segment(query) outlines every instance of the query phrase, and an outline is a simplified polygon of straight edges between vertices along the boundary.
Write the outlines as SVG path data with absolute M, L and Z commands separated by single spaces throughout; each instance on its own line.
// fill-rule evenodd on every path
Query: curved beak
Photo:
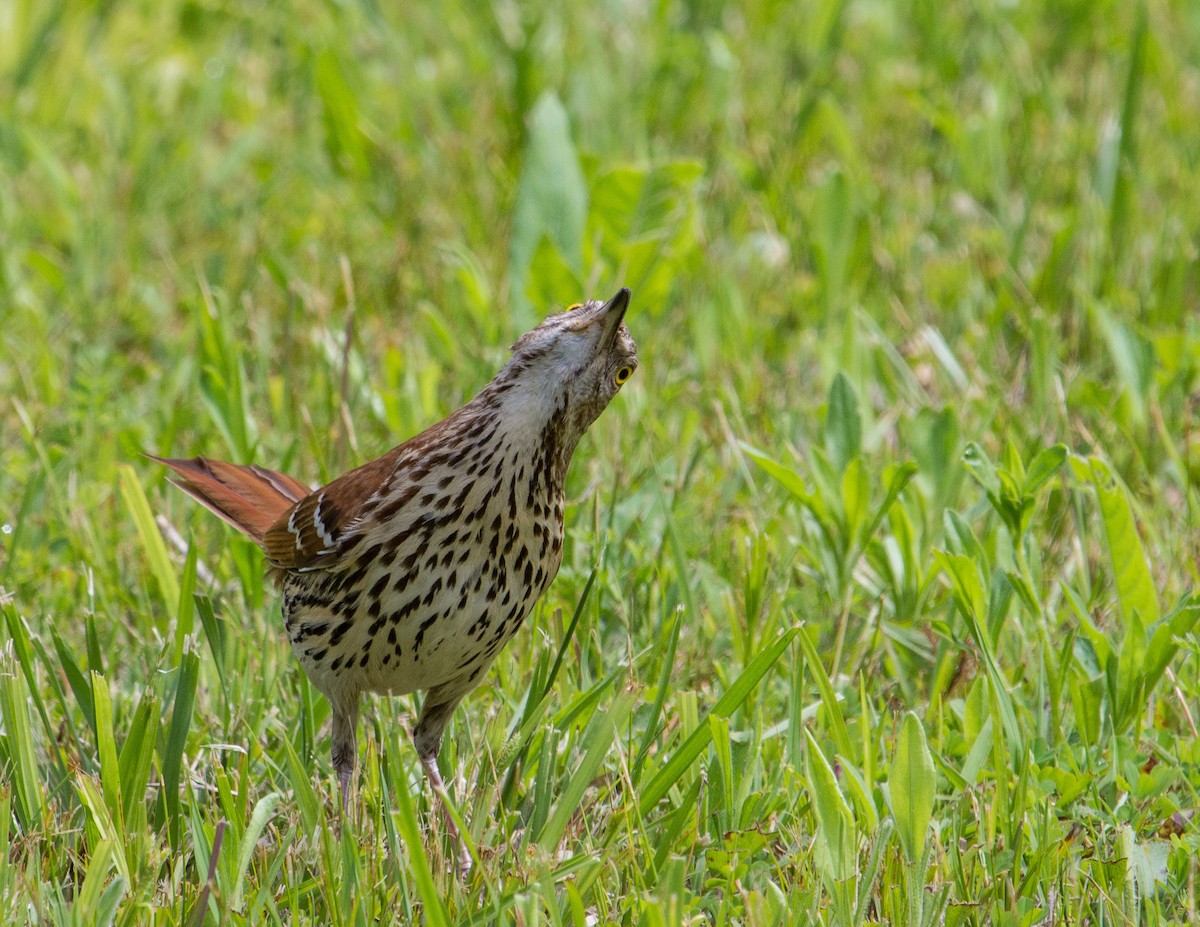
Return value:
M 611 340 L 615 335 L 627 311 L 631 298 L 631 290 L 627 287 L 623 287 L 601 307 L 598 317 L 604 327 L 605 340 Z

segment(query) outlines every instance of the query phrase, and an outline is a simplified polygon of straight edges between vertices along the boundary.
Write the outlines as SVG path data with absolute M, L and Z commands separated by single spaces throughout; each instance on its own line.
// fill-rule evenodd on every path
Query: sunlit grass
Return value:
M 1196 918 L 1200 688 L 1195 409 L 1200 358 L 1196 281 L 1200 19 L 1188 4 L 855 3 L 638 5 L 226 5 L 170 1 L 147 6 L 17 3 L 0 16 L 0 848 L 0 921 L 6 923 L 1041 924 L 1193 923 Z M 413 701 L 373 699 L 360 730 L 362 767 L 350 818 L 342 821 L 328 755 L 328 707 L 292 659 L 257 549 L 170 489 L 141 453 L 204 454 L 276 466 L 316 483 L 381 452 L 452 410 L 489 379 L 514 337 L 541 314 L 629 284 L 642 366 L 582 444 L 570 477 L 567 546 L 559 579 L 452 724 L 441 758 L 478 862 L 462 885 L 410 743 Z

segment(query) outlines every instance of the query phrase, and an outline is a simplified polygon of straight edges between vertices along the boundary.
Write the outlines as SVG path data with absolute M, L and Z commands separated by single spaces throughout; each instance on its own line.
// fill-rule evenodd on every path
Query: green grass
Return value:
M 1061 2 L 566 3 L 280 4 L 177 0 L 143 4 L 15 1 L 0 14 L 0 923 L 51 924 L 698 924 L 1184 924 L 1197 920 L 1200 676 L 1200 438 L 1192 428 L 1200 389 L 1200 134 L 1200 7 L 1188 2 Z M 642 367 L 582 444 L 570 476 L 567 543 L 561 576 L 454 722 L 441 756 L 480 863 L 463 887 L 408 738 L 413 702 L 373 699 L 360 730 L 361 773 L 351 826 L 339 827 L 325 704 L 293 661 L 257 550 L 172 489 L 141 453 L 210 454 L 324 480 L 439 419 L 488 381 L 514 337 L 545 312 L 629 284 Z

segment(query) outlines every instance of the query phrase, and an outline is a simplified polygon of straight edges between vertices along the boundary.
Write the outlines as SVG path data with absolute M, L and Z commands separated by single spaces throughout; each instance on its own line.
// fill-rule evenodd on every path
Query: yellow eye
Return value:
M 624 365 L 617 370 L 614 377 L 615 384 L 619 387 L 623 385 L 631 376 L 633 372 L 632 368 L 628 365 Z
M 567 307 L 567 312 L 573 311 L 580 308 L 585 304 L 582 303 L 574 303 Z

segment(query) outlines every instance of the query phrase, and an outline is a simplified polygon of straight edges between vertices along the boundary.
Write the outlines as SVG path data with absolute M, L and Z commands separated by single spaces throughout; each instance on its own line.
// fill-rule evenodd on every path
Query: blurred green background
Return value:
M 1198 767 L 1197 533 L 1200 185 L 1200 5 L 1182 1 L 863 0 L 435 4 L 8 1 L 0 9 L 0 819 L 0 911 L 9 923 L 369 923 L 396 917 L 530 923 L 1187 923 L 1196 917 Z M 506 346 L 544 314 L 628 284 L 642 367 L 582 444 L 569 481 L 568 545 L 561 576 L 482 688 L 460 710 L 442 756 L 481 857 L 467 888 L 451 877 L 405 733 L 408 703 L 376 700 L 367 724 L 358 826 L 339 830 L 327 760 L 327 708 L 291 659 L 257 551 L 175 493 L 140 453 L 199 454 L 276 467 L 317 483 L 384 451 L 468 400 L 506 359 Z

